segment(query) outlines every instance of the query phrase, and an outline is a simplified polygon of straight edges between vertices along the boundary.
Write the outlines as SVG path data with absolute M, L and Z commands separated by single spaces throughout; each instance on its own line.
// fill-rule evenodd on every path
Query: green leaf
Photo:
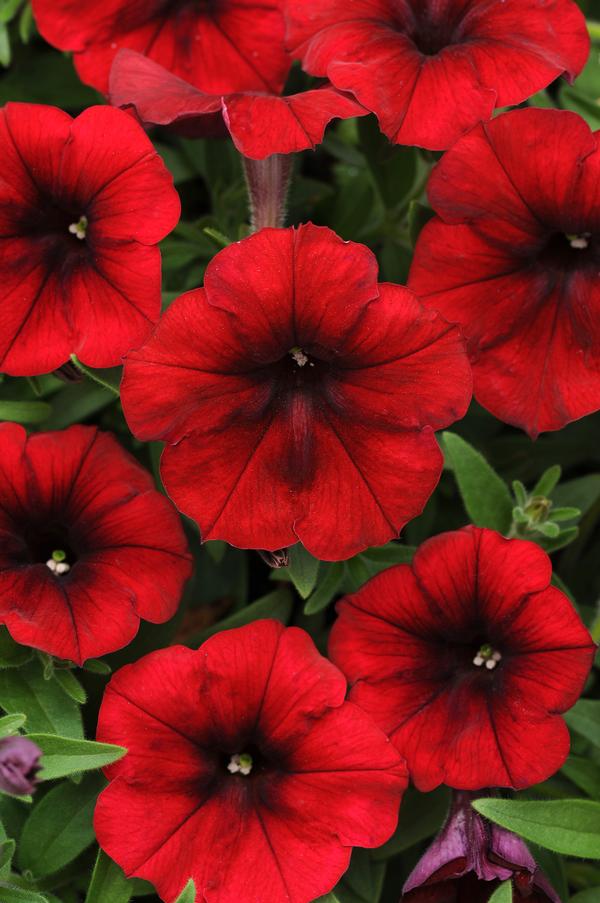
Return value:
M 489 903 L 512 903 L 513 899 L 512 884 L 511 879 L 502 883 L 492 894 L 489 899 Z
M 512 484 L 514 495 L 519 507 L 523 508 L 526 506 L 528 498 L 526 489 L 523 483 L 519 480 L 515 480 Z
M 441 787 L 427 794 L 423 794 L 410 787 L 405 794 L 402 801 L 398 828 L 393 837 L 386 843 L 372 852 L 371 856 L 375 861 L 389 858 L 403 852 L 418 843 L 436 834 L 441 827 L 448 812 L 450 801 L 450 792 L 446 787 Z
M 591 798 L 600 799 L 600 766 L 591 760 L 586 758 L 570 755 L 561 770 L 564 775 Z
M 594 700 L 582 699 L 577 702 L 575 706 L 565 713 L 564 717 L 569 727 L 576 731 L 596 746 L 600 747 L 600 701 Z
M 577 893 L 571 897 L 569 903 L 597 903 L 600 899 L 600 886 L 596 887 L 588 888 Z
M 0 401 L 0 420 L 10 421 L 22 424 L 36 424 L 44 422 L 52 412 L 52 407 L 48 403 L 39 401 L 24 402 L 18 401 Z
M 48 903 L 47 898 L 41 894 L 35 893 L 28 889 L 24 889 L 0 882 L 0 898 L 3 903 Z
M 21 6 L 22 0 L 0 0 L 0 23 L 8 23 L 13 19 Z
M 11 865 L 16 848 L 16 841 L 11 839 L 6 839 L 0 845 L 0 880 L 6 880 L 10 877 Z
M 551 509 L 551 519 L 556 522 L 561 522 L 575 519 L 581 516 L 581 509 L 574 507 L 559 507 Z
M 353 852 L 349 868 L 334 890 L 335 897 L 337 897 L 340 903 L 379 903 L 382 891 L 386 868 L 386 863 L 381 861 L 377 862 L 372 860 L 369 851 L 357 848 Z
M 531 492 L 531 496 L 549 497 L 559 482 L 562 472 L 560 465 L 553 465 L 544 472 Z
M 121 868 L 106 855 L 103 851 L 99 850 L 88 891 L 84 903 L 129 903 L 134 891 L 134 884 L 126 879 Z
M 109 744 L 63 737 L 50 734 L 28 734 L 28 738 L 39 746 L 43 754 L 42 763 L 43 767 L 39 777 L 43 780 L 52 780 L 62 777 L 104 767 L 122 758 L 128 752 L 125 748 Z
M 195 903 L 196 897 L 196 890 L 194 881 L 191 878 L 184 889 L 175 902 L 176 903 Z
M 414 247 L 421 232 L 424 227 L 434 215 L 434 211 L 429 207 L 416 200 L 410 202 L 408 210 L 408 223 L 409 235 L 412 246 Z
M 12 56 L 11 51 L 10 38 L 8 30 L 5 24 L 0 23 L 0 65 L 6 68 L 10 65 Z
M 87 700 L 87 695 L 85 690 L 75 676 L 70 670 L 62 668 L 56 668 L 53 673 L 55 679 L 69 697 L 79 704 L 83 705 Z
M 0 706 L 9 714 L 27 713 L 28 730 L 44 733 L 51 733 L 83 739 L 83 730 L 80 710 L 78 705 L 66 697 L 61 687 L 52 679 L 48 681 L 44 679 L 40 662 L 35 660 L 20 668 L 0 671 Z
M 53 788 L 36 804 L 24 826 L 19 845 L 18 857 L 20 869 L 29 871 L 38 879 L 59 871 L 83 852 L 95 840 L 92 819 L 97 797 L 104 783 L 100 775 L 90 775 L 77 785 L 65 781 Z
M 518 835 L 543 847 L 566 855 L 600 860 L 600 803 L 581 799 L 541 801 L 528 801 L 488 798 L 476 800 L 472 806 L 485 817 Z
M 459 436 L 450 432 L 443 432 L 444 448 L 448 462 L 454 472 L 465 508 L 473 523 L 477 526 L 494 529 L 506 535 L 511 528 L 513 503 L 507 486 L 480 453 Z
M 309 553 L 302 545 L 298 543 L 290 549 L 290 562 L 287 570 L 294 586 L 303 599 L 307 599 L 316 586 L 320 562 Z
M 15 735 L 23 727 L 28 717 L 22 713 L 16 713 L 14 714 L 5 716 L 0 719 L 0 738 Z
M 334 562 L 321 567 L 322 571 L 326 568 L 325 576 L 318 584 L 315 590 L 309 598 L 304 607 L 304 615 L 310 615 L 315 614 L 321 611 L 328 606 L 339 589 L 344 578 L 345 570 L 343 562 Z
M 109 675 L 112 673 L 112 669 L 110 665 L 101 659 L 89 659 L 82 666 L 83 670 L 100 675 Z
M 191 646 L 199 645 L 211 636 L 220 631 L 240 627 L 257 620 L 265 618 L 273 618 L 281 621 L 285 624 L 289 621 L 293 608 L 293 602 L 292 595 L 287 587 L 282 586 L 223 620 L 215 624 L 186 640 L 186 645 Z
M 33 655 L 32 649 L 18 644 L 11 637 L 6 628 L 0 626 L 0 669 L 19 667 L 32 659 Z
M 575 526 L 568 528 L 560 533 L 558 537 L 554 539 L 545 539 L 543 543 L 544 550 L 549 554 L 559 550 L 571 544 L 579 536 L 579 528 Z

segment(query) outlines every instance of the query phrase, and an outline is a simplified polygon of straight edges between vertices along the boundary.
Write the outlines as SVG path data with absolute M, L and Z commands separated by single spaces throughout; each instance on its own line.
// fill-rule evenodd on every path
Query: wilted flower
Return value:
M 40 769 L 40 758 L 42 753 L 38 746 L 27 738 L 22 736 L 10 736 L 0 740 L 0 790 L 6 793 L 22 796 L 31 794 L 34 790 L 37 782 L 36 776 Z

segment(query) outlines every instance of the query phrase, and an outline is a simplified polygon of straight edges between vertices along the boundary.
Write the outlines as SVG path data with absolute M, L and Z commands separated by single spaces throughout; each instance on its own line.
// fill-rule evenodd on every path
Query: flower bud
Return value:
M 30 795 L 34 790 L 37 782 L 36 776 L 41 767 L 39 761 L 42 753 L 38 746 L 24 736 L 11 736 L 0 740 L 0 790 L 14 795 Z
M 442 830 L 417 864 L 403 887 L 402 903 L 452 903 L 459 900 L 468 900 L 474 903 L 486 903 L 500 882 L 512 879 L 514 903 L 524 900 L 534 903 L 561 903 L 559 898 L 537 865 L 524 842 L 514 834 L 484 820 L 471 806 L 471 802 L 482 794 L 455 791 L 448 819 Z

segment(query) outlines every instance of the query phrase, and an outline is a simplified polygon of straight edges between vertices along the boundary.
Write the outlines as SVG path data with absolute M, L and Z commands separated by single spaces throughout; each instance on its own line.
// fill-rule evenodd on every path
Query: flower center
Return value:
M 251 773 L 253 765 L 253 758 L 249 753 L 233 754 L 227 766 L 228 771 L 232 774 L 240 774 L 244 776 L 248 776 Z
M 296 346 L 290 350 L 290 354 L 298 367 L 304 367 L 308 364 L 310 367 L 314 367 L 314 363 L 311 362 L 309 358 L 305 353 L 300 347 Z
M 87 234 L 87 230 L 89 223 L 88 218 L 84 215 L 82 215 L 78 222 L 70 224 L 68 228 L 69 233 L 70 233 L 80 240 L 84 240 Z
M 67 555 L 65 551 L 61 549 L 55 549 L 52 553 L 51 557 L 46 562 L 47 567 L 54 573 L 60 575 L 70 572 L 71 567 L 67 560 Z
M 495 668 L 502 658 L 501 653 L 493 648 L 491 645 L 486 643 L 482 645 L 473 659 L 473 664 L 478 667 L 485 666 L 486 669 L 491 670 L 495 669 Z
M 588 232 L 584 232 L 579 234 L 573 233 L 565 233 L 566 237 L 572 249 L 583 250 L 588 248 L 589 246 L 592 233 Z

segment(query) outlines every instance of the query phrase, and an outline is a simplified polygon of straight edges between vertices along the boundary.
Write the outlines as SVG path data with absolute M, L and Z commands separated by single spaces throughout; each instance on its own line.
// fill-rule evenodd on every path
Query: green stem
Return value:
M 104 380 L 93 371 L 84 366 L 73 353 L 71 356 L 71 360 L 76 369 L 93 382 L 110 392 L 116 397 L 120 398 L 120 393 L 118 388 Z
M 600 22 L 588 20 L 587 25 L 590 36 L 593 40 L 600 40 Z

